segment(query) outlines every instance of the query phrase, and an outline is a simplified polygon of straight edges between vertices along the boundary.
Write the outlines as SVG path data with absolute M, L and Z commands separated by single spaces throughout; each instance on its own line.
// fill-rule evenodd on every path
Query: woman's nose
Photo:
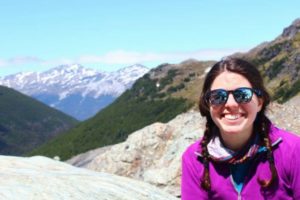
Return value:
M 238 106 L 238 104 L 235 100 L 233 94 L 229 94 L 227 101 L 225 105 L 226 106 L 234 107 Z

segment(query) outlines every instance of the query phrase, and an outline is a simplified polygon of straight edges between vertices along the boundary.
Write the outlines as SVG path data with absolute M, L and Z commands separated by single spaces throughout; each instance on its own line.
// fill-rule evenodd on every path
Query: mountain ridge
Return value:
M 238 57 L 243 58 L 249 61 L 258 67 L 273 98 L 273 100 L 283 103 L 287 101 L 298 93 L 300 92 L 300 17 L 299 19 L 294 20 L 292 24 L 283 29 L 282 33 L 277 37 L 273 40 L 269 42 L 265 42 L 261 45 L 252 49 L 246 53 L 238 53 L 233 55 L 233 57 Z
M 78 119 L 82 120 L 87 119 L 112 102 L 127 89 L 131 87 L 135 80 L 150 70 L 142 65 L 138 64 L 126 67 L 114 72 L 103 72 L 92 69 L 85 68 L 77 63 L 73 65 L 61 65 L 43 72 L 24 72 L 6 76 L 0 79 L 0 84 L 13 88 L 27 95 L 34 97 L 42 102 L 66 113 Z

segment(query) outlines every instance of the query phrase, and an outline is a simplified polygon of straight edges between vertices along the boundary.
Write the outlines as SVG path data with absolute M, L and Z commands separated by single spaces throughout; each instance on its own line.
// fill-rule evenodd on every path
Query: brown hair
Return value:
M 218 134 L 218 129 L 212 119 L 210 115 L 209 105 L 205 97 L 211 86 L 216 77 L 223 72 L 226 71 L 237 73 L 245 77 L 250 83 L 253 88 L 258 89 L 262 92 L 261 98 L 263 99 L 263 103 L 261 111 L 257 113 L 256 119 L 254 123 L 253 132 L 260 133 L 259 136 L 261 142 L 267 149 L 267 157 L 270 164 L 270 168 L 272 175 L 270 180 L 262 180 L 258 179 L 259 184 L 264 188 L 269 187 L 278 177 L 276 169 L 274 163 L 274 159 L 272 149 L 270 142 L 269 133 L 271 124 L 270 120 L 266 117 L 265 112 L 267 106 L 270 102 L 270 97 L 265 87 L 264 88 L 263 80 L 259 72 L 253 65 L 246 61 L 241 59 L 229 57 L 216 63 L 211 69 L 206 76 L 200 98 L 199 105 L 199 109 L 202 116 L 206 117 L 207 121 L 206 123 L 206 127 L 203 138 L 200 145 L 201 145 L 203 158 L 204 169 L 204 173 L 201 181 L 201 185 L 205 190 L 209 191 L 211 187 L 211 183 L 209 175 L 209 156 L 207 146 L 210 140 Z

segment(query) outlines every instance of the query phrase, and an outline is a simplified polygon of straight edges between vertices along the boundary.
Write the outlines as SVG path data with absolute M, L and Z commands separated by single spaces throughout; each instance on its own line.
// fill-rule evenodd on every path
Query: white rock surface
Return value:
M 106 172 L 123 176 L 127 176 L 153 184 L 174 195 L 175 196 L 180 196 L 181 156 L 186 147 L 201 136 L 204 133 L 202 127 L 205 122 L 198 112 L 193 111 L 179 115 L 168 123 L 155 123 L 131 134 L 125 142 L 111 146 L 105 149 L 102 148 L 85 153 L 77 156 L 68 161 L 68 163 L 79 166 L 98 171 Z
M 57 161 L 44 157 L 39 156 L 27 158 L 23 157 L 0 156 L 0 199 L 7 200 L 177 200 L 172 196 L 163 192 L 157 188 L 149 184 L 127 178 L 100 172 L 97 172 L 81 168 L 78 168 L 62 162 Z
M 273 103 L 269 106 L 268 115 L 268 116 L 273 123 L 277 126 L 283 129 L 293 132 L 297 134 L 300 134 L 300 106 L 299 108 L 300 102 L 300 95 L 298 95 L 290 100 L 284 104 L 279 104 Z

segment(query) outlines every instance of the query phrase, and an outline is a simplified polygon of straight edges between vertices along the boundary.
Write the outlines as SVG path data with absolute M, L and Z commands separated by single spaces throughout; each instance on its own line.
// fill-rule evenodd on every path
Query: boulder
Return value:
M 189 144 L 201 137 L 203 133 L 203 128 L 205 121 L 197 111 L 191 111 L 180 115 L 166 124 L 157 122 L 131 134 L 125 142 L 108 147 L 97 149 L 77 156 L 66 162 L 74 165 L 83 167 L 97 171 L 106 172 L 123 176 L 125 176 L 144 181 L 152 184 L 175 196 L 180 197 L 181 157 L 182 154 Z M 94 159 L 90 159 L 94 156 Z
M 52 159 L 40 156 L 31 157 L 27 158 L 23 157 L 4 156 L 0 156 L 0 168 L 1 172 L 0 185 L 0 199 L 11 200 L 46 200 L 56 200 L 60 199 L 69 200 L 131 200 L 177 200 L 174 197 L 149 184 L 134 180 L 128 178 L 101 172 L 97 172 L 82 168 L 75 167 L 63 162 L 56 161 Z

